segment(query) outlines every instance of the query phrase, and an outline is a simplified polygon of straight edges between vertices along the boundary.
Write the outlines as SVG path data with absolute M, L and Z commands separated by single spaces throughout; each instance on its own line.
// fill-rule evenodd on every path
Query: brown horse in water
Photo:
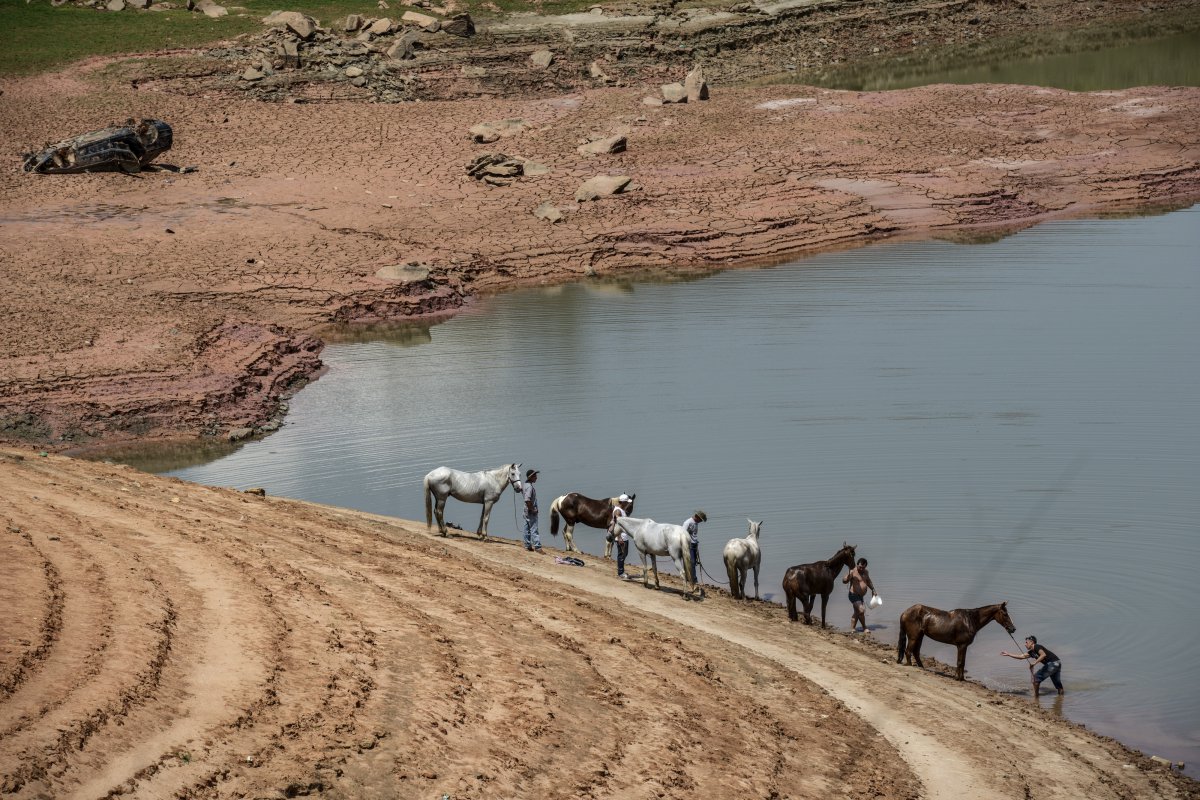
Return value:
M 1016 630 L 1006 609 L 1006 601 L 998 604 L 971 609 L 955 609 L 949 612 L 920 604 L 913 605 L 904 611 L 900 618 L 900 629 L 897 653 L 897 664 L 906 659 L 910 667 L 915 659 L 918 667 L 924 667 L 919 654 L 923 639 L 926 635 L 935 641 L 957 645 L 957 661 L 956 680 L 964 680 L 967 647 L 973 642 L 979 630 L 991 621 L 997 621 L 1010 635 Z
M 611 520 L 612 509 L 620 504 L 627 515 L 632 513 L 636 494 L 628 494 L 629 502 L 621 504 L 618 497 L 602 499 L 592 499 L 578 493 L 569 493 L 555 499 L 550 507 L 551 534 L 557 537 L 560 516 L 565 523 L 564 536 L 568 551 L 580 552 L 574 543 L 573 536 L 574 525 L 581 522 L 591 527 L 607 530 Z M 612 545 L 607 543 L 604 556 L 609 557 Z
M 786 595 L 789 618 L 794 622 L 798 620 L 796 605 L 796 598 L 800 598 L 803 605 L 804 620 L 807 625 L 812 623 L 811 614 L 816 594 L 821 594 L 821 626 L 826 627 L 826 607 L 829 596 L 833 590 L 834 582 L 843 567 L 854 568 L 856 548 L 844 542 L 842 548 L 829 560 L 790 567 L 786 572 L 783 581 L 783 587 Z

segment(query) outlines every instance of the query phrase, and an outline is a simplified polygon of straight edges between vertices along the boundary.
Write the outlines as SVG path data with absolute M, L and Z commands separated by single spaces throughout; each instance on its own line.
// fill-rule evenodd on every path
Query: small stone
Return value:
M 475 35 L 475 27 L 472 19 L 468 13 L 462 13 L 442 22 L 441 27 L 442 30 L 452 35 L 462 37 L 469 37 Z
M 105 7 L 109 12 L 119 12 L 124 10 L 126 6 L 125 0 L 110 0 Z
M 486 68 L 478 66 L 466 65 L 461 66 L 461 74 L 466 77 L 470 77 L 479 78 L 486 77 L 488 73 Z
M 346 77 L 350 78 L 354 78 L 363 75 L 363 70 L 359 67 L 355 66 L 347 67 L 344 73 Z
M 531 63 L 538 68 L 545 69 L 552 63 L 554 56 L 550 50 L 546 49 L 542 49 L 531 54 L 530 59 Z
M 261 80 L 264 76 L 259 70 L 253 67 L 249 67 L 240 76 L 241 80 L 252 82 Z
M 562 211 L 548 201 L 542 203 L 535 209 L 533 213 L 535 217 L 545 220 L 553 224 L 561 221 L 563 217 Z
M 246 427 L 232 428 L 228 433 L 227 438 L 229 442 L 237 442 L 243 440 L 252 436 L 254 432 L 252 428 Z
M 627 140 L 625 136 L 617 135 L 614 136 L 592 141 L 577 148 L 577 151 L 582 155 L 597 155 L 612 154 L 622 152 L 626 150 Z
M 358 30 L 362 27 L 363 21 L 361 16 L 357 14 L 349 14 L 345 19 L 342 26 L 344 31 L 349 32 L 354 32 Z

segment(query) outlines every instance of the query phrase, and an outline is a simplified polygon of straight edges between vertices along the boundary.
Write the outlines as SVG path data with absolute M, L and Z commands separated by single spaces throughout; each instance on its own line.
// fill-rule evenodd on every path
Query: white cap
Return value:
M 631 499 L 627 494 L 622 494 L 618 497 L 618 501 L 622 503 L 626 503 L 631 501 Z

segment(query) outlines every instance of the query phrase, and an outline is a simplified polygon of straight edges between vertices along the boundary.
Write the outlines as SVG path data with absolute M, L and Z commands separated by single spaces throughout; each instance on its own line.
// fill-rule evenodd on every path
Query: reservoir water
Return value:
M 702 507 L 702 562 L 713 579 L 723 579 L 719 552 L 727 539 L 745 534 L 747 517 L 764 520 L 762 593 L 780 603 L 782 574 L 789 565 L 828 558 L 846 539 L 868 560 L 886 606 L 870 616 L 873 637 L 895 643 L 898 613 L 916 601 L 948 609 L 1007 601 L 1020 635 L 1033 632 L 1064 661 L 1065 701 L 1042 697 L 1042 704 L 1151 753 L 1187 761 L 1192 775 L 1200 758 L 1200 632 L 1193 583 L 1200 560 L 1200 255 L 1200 206 L 1159 216 L 1049 222 L 991 243 L 906 242 L 819 255 L 790 264 L 667 282 L 591 283 L 525 290 L 487 299 L 445 323 L 337 336 L 323 353 L 329 373 L 294 397 L 285 427 L 216 461 L 173 470 L 172 475 L 415 519 L 424 518 L 421 477 L 438 464 L 474 471 L 516 461 L 541 469 L 542 535 L 548 540 L 550 500 L 570 490 L 598 497 L 636 491 L 636 515 L 677 523 Z M 969 674 L 1002 691 L 1028 692 L 1027 669 L 997 652 L 1014 644 L 997 625 L 988 627 L 971 647 Z M 509 492 L 492 513 L 492 534 L 516 537 L 516 502 Z M 450 501 L 446 519 L 473 530 L 479 509 Z M 830 623 L 846 628 L 850 607 L 840 587 L 830 600 Z M 601 552 L 602 533 L 581 527 L 575 538 L 590 554 Z M 952 663 L 953 648 L 929 642 L 925 653 Z
M 903 63 L 865 61 L 840 68 L 833 67 L 821 72 L 797 71 L 760 80 L 755 83 L 797 83 L 836 89 L 864 91 L 893 90 L 940 83 L 959 84 L 1014 84 L 1052 87 L 1074 91 L 1116 90 L 1140 86 L 1200 86 L 1200 29 L 1168 36 L 1121 42 L 1098 48 L 1062 52 L 1066 42 L 1054 41 L 1050 52 L 1028 55 L 1001 53 L 990 56 L 973 52 L 967 61 L 954 63 L 921 60 L 915 56 Z

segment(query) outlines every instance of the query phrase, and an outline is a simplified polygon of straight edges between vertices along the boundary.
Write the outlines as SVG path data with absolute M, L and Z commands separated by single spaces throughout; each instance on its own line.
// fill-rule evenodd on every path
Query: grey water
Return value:
M 1049 222 L 992 243 L 907 242 L 818 255 L 786 265 L 663 282 L 589 283 L 524 290 L 491 298 L 442 324 L 360 333 L 323 351 L 329 373 L 295 397 L 284 428 L 211 463 L 187 466 L 169 474 L 208 484 L 264 487 L 270 493 L 422 520 L 422 476 L 438 464 L 474 471 L 516 461 L 541 469 L 542 538 L 548 541 L 550 499 L 571 490 L 597 497 L 636 491 L 636 515 L 675 523 L 703 508 L 701 561 L 714 583 L 724 582 L 720 552 L 727 539 L 745 535 L 747 517 L 763 521 L 761 593 L 779 603 L 785 568 L 829 557 L 847 540 L 866 558 L 886 605 L 869 617 L 873 637 L 894 644 L 897 616 L 912 602 L 953 609 L 1007 601 L 1020 637 L 1031 632 L 1063 659 L 1067 697 L 1042 704 L 1145 751 L 1196 765 L 1200 758 L 1200 635 L 1194 579 L 1200 563 L 1200 205 L 1160 216 Z M 1027 668 L 997 654 L 1014 643 L 994 624 L 983 631 L 969 652 L 968 673 L 1003 692 L 1029 693 Z M 492 513 L 491 533 L 516 538 L 516 500 L 510 491 Z M 851 609 L 841 586 L 829 600 L 829 621 L 845 630 Z M 479 510 L 451 500 L 446 518 L 473 531 Z M 602 533 L 581 527 L 575 537 L 592 558 L 602 550 Z M 924 652 L 952 664 L 954 648 L 929 642 Z
M 1019 54 L 975 55 L 966 63 L 934 63 L 918 60 L 908 63 L 866 61 L 843 68 L 833 68 L 821 72 L 799 71 L 758 81 L 762 83 L 799 83 L 837 89 L 864 91 L 893 90 L 940 83 L 959 84 L 1013 84 L 1051 87 L 1075 91 L 1115 90 L 1141 86 L 1200 86 L 1200 33 L 1200 29 L 1168 36 L 1115 44 L 1094 49 L 1026 55 Z

